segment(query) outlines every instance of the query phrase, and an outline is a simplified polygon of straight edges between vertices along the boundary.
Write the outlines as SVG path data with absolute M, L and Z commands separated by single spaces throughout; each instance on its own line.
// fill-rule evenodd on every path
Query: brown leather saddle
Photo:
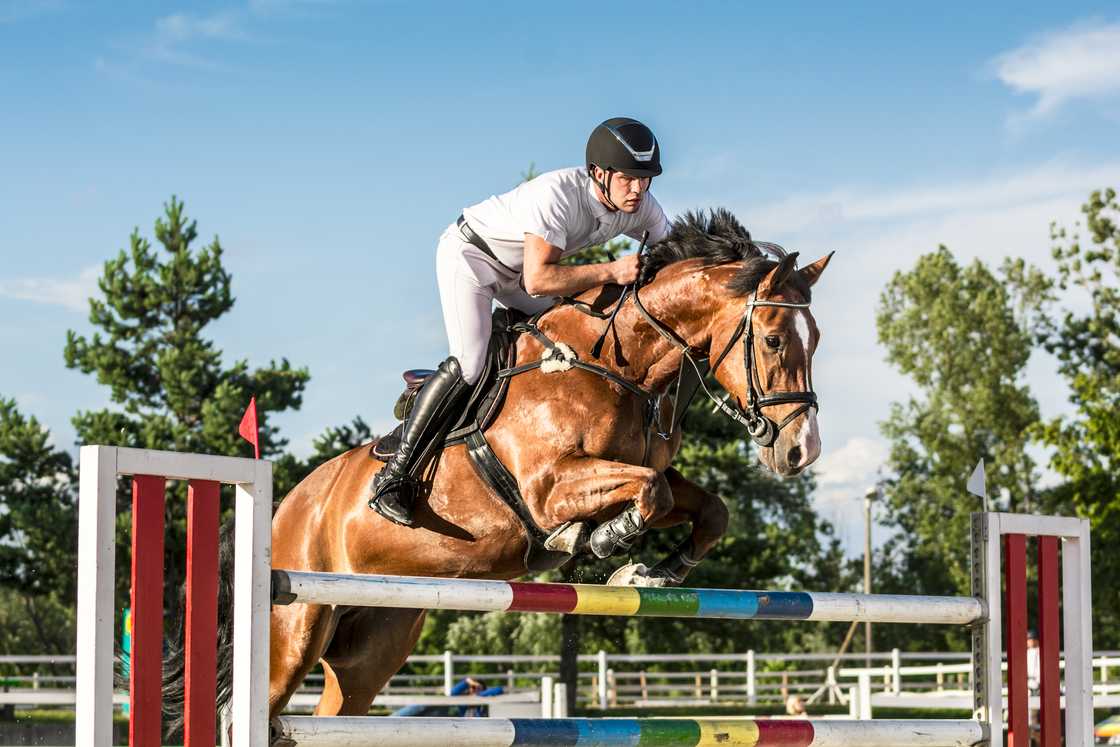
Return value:
M 412 476 L 423 484 L 430 484 L 432 469 L 439 454 L 446 447 L 462 443 L 467 445 L 468 456 L 478 475 L 513 512 L 524 527 L 529 540 L 525 558 L 526 566 L 533 572 L 557 568 L 572 557 L 571 553 L 545 549 L 545 543 L 550 535 L 535 522 L 514 478 L 497 457 L 483 434 L 501 411 L 511 377 L 499 374 L 514 367 L 516 363 L 516 341 L 525 330 L 523 325 L 532 320 L 526 315 L 513 309 L 495 309 L 486 366 L 478 381 L 462 401 L 463 405 L 453 416 L 455 422 L 445 426 L 445 436 L 426 445 L 420 458 L 416 460 Z M 371 445 L 371 455 L 384 462 L 392 457 L 399 445 L 404 425 L 419 390 L 434 371 L 429 369 L 412 369 L 404 372 L 405 389 L 398 398 L 394 410 L 395 416 L 402 421 L 396 429 Z

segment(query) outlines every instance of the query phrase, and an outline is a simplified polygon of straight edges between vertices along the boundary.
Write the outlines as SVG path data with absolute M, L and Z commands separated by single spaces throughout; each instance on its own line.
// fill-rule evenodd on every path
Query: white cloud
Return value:
M 185 13 L 177 13 L 157 19 L 155 26 L 157 38 L 165 43 L 178 43 L 201 39 L 234 40 L 246 38 L 246 34 L 241 27 L 240 14 L 228 10 L 202 16 Z
M 198 15 L 190 13 L 175 13 L 157 19 L 149 39 L 142 47 L 147 56 L 158 61 L 181 66 L 213 69 L 220 67 L 211 56 L 201 51 L 207 44 L 236 42 L 250 39 L 244 28 L 245 12 L 241 10 L 224 10 L 205 15 Z
M 1061 199 L 1073 194 L 1086 199 L 1089 190 L 1114 183 L 1120 178 L 1120 161 L 1091 164 L 1075 163 L 1060 159 L 1010 172 L 996 173 L 976 179 L 940 184 L 915 185 L 901 188 L 874 189 L 843 187 L 824 193 L 792 195 L 777 202 L 744 210 L 744 215 L 755 234 L 765 237 L 758 229 L 781 233 L 845 229 L 856 223 L 873 223 L 879 226 L 888 221 L 925 221 L 950 218 L 964 214 L 986 214 L 1052 199 Z
M 869 485 L 874 482 L 875 474 L 886 460 L 888 452 L 886 444 L 880 440 L 863 437 L 854 437 L 842 446 L 831 451 L 818 461 L 816 468 L 819 486 L 830 489 Z
M 1037 95 L 1037 101 L 1028 116 L 1037 118 L 1052 114 L 1068 101 L 1079 99 L 1097 99 L 1120 94 L 1120 23 L 1107 24 L 1099 23 L 1083 23 L 1058 31 L 1039 35 L 1022 46 L 999 55 L 993 62 L 997 77 L 1016 92 Z
M 912 268 L 918 257 L 945 243 L 962 264 L 978 258 L 994 268 L 1007 256 L 1022 257 L 1046 270 L 1051 269 L 1049 227 L 1052 220 L 1069 227 L 1082 218 L 1079 208 L 1092 190 L 1120 183 L 1120 160 L 1088 163 L 1060 159 L 1007 171 L 941 183 L 864 186 L 841 185 L 815 193 L 795 195 L 770 204 L 740 207 L 736 210 L 757 238 L 779 242 L 809 261 L 835 249 L 837 253 L 815 290 L 812 309 L 823 335 L 814 363 L 814 384 L 821 401 L 822 456 L 817 465 L 819 487 L 814 501 L 822 516 L 834 524 L 849 551 L 862 544 L 862 496 L 874 482 L 876 469 L 885 462 L 887 451 L 877 425 L 888 417 L 890 402 L 904 402 L 917 393 L 912 382 L 887 364 L 877 340 L 875 314 L 880 292 L 894 273 Z M 1067 391 L 1048 355 L 1034 356 L 1024 375 L 1045 417 L 1068 412 Z
M 83 312 L 88 310 L 88 299 L 100 292 L 96 283 L 102 269 L 96 266 L 84 269 L 76 278 L 65 279 L 53 278 L 33 278 L 19 279 L 0 283 L 0 296 L 46 304 L 60 306 L 75 311 Z
M 837 448 L 826 449 L 814 468 L 818 486 L 814 496 L 815 507 L 819 514 L 833 525 L 847 552 L 854 555 L 862 551 L 863 533 L 863 517 L 862 498 L 877 481 L 888 455 L 888 445 L 883 439 L 867 436 L 855 436 Z

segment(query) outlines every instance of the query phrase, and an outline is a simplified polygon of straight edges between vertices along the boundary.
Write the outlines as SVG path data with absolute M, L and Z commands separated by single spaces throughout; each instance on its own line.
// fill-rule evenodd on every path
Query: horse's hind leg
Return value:
M 289 606 L 273 606 L 270 620 L 270 669 L 269 708 L 270 718 L 279 714 L 287 704 L 293 693 L 299 688 L 308 672 L 319 660 L 331 637 L 335 621 L 334 611 L 330 606 L 297 604 Z
M 339 621 L 333 637 L 323 657 L 326 684 L 314 714 L 323 716 L 366 715 L 376 695 L 405 662 L 420 634 L 425 614 L 424 610 L 385 608 L 352 608 L 345 611 Z
M 692 568 L 707 554 L 726 531 L 728 523 L 728 511 L 722 499 L 683 477 L 677 470 L 670 468 L 664 472 L 673 494 L 674 506 L 669 512 L 655 523 L 655 527 L 667 527 L 691 521 L 692 529 L 691 535 L 668 556 L 657 563 L 649 571 L 649 576 L 664 579 L 673 584 L 680 584 Z

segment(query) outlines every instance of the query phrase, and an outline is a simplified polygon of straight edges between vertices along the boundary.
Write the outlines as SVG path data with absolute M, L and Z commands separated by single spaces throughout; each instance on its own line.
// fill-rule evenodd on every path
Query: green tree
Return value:
M 879 341 L 886 347 L 888 361 L 911 379 L 921 394 L 905 403 L 894 403 L 882 430 L 891 441 L 888 478 L 883 482 L 885 520 L 899 532 L 885 547 L 879 567 L 879 591 L 927 594 L 968 594 L 970 581 L 968 557 L 971 512 L 980 509 L 979 502 L 964 490 L 964 482 L 980 458 L 985 459 L 994 508 L 1026 512 L 1034 506 L 1035 465 L 1025 451 L 1030 427 L 1039 421 L 1038 406 L 1021 378 L 1033 347 L 1023 314 L 1016 315 L 1015 304 L 1037 302 L 1029 297 L 1016 299 L 993 273 L 979 260 L 962 267 L 943 245 L 936 251 L 921 257 L 911 271 L 896 273 L 881 295 L 877 316 Z M 937 645 L 961 645 L 964 638 L 951 636 Z M 946 631 L 934 631 L 935 641 Z
M 260 413 L 261 457 L 279 456 L 286 442 L 269 422 L 272 415 L 299 406 L 309 377 L 307 370 L 293 368 L 286 359 L 252 370 L 244 359 L 225 367 L 221 351 L 205 335 L 208 326 L 233 309 L 232 281 L 222 262 L 223 249 L 217 238 L 199 250 L 192 247 L 198 235 L 196 223 L 185 215 L 183 202 L 172 197 L 153 230 L 161 251 L 134 229 L 127 250 L 107 262 L 98 284 L 105 298 L 90 299 L 90 322 L 97 331 L 89 338 L 72 331 L 67 334 L 65 357 L 66 366 L 94 376 L 109 389 L 114 407 L 78 413 L 73 420 L 80 442 L 214 454 L 245 454 L 245 445 L 235 429 L 252 394 L 256 396 Z M 183 574 L 185 531 L 185 500 L 168 500 L 166 533 L 169 602 Z M 277 466 L 275 492 L 280 497 L 290 488 L 299 464 L 288 458 Z M 120 562 L 127 559 L 128 513 L 122 511 L 119 527 Z M 127 574 L 118 574 L 122 595 L 127 585 Z M 119 498 L 127 506 L 127 495 Z
M 1120 571 L 1120 558 L 1114 550 L 1120 542 L 1120 412 L 1120 209 L 1115 190 L 1094 191 L 1082 208 L 1086 223 L 1071 230 L 1053 224 L 1051 228 L 1058 286 L 1071 303 L 1053 316 L 1044 316 L 1037 326 L 1039 341 L 1058 360 L 1058 371 L 1068 384 L 1074 414 L 1050 420 L 1036 430 L 1043 443 L 1054 449 L 1050 466 L 1068 480 L 1049 494 L 1056 510 L 1073 510 L 1092 521 L 1095 643 L 1100 647 L 1120 646 L 1120 599 L 1114 581 Z
M 73 618 L 70 609 L 75 595 L 76 539 L 76 494 L 77 476 L 70 455 L 50 445 L 50 433 L 33 417 L 27 417 L 20 413 L 14 401 L 0 398 L 0 653 L 25 653 L 32 651 L 63 653 L 73 650 Z

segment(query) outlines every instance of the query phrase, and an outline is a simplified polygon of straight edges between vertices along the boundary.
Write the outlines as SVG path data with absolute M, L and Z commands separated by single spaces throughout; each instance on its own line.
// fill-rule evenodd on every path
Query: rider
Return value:
M 623 285 L 636 281 L 639 259 L 635 253 L 614 261 L 589 265 L 561 265 L 561 260 L 589 246 L 602 243 L 623 234 L 638 240 L 648 230 L 650 243 L 662 240 L 671 227 L 661 206 L 648 191 L 653 177 L 662 173 L 659 144 L 650 129 L 635 119 L 620 117 L 604 121 L 593 130 L 587 143 L 585 166 L 546 172 L 502 195 L 496 195 L 470 207 L 442 233 L 437 251 L 437 276 L 450 354 L 420 390 L 406 423 L 398 450 L 372 480 L 370 506 L 395 523 L 411 526 L 416 486 L 408 471 L 428 440 L 434 437 L 462 391 L 477 381 L 483 370 L 490 337 L 493 301 L 532 315 L 551 306 L 557 296 L 573 295 L 608 282 Z

